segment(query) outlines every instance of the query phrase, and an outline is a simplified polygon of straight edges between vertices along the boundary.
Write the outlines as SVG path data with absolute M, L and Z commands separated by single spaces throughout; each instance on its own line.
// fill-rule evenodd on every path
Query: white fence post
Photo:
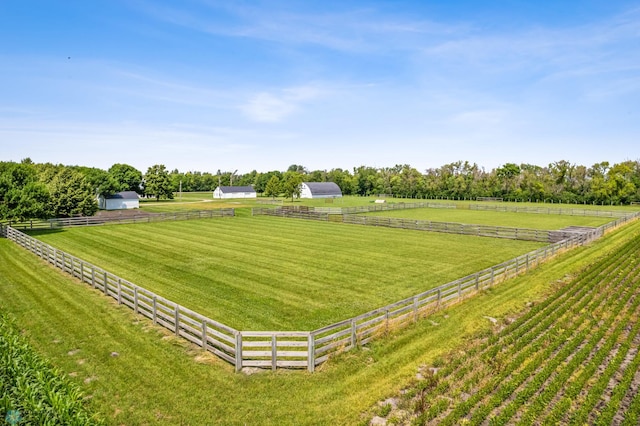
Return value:
M 237 332 L 235 338 L 236 336 L 235 349 L 235 368 L 236 372 L 240 372 L 242 369 L 242 336 L 241 332 Z
M 179 324 L 179 305 L 176 304 L 174 313 L 175 327 L 175 335 L 178 336 L 179 336 L 179 329 L 180 331 Z
M 357 328 L 356 321 L 357 320 L 353 319 L 351 321 L 351 348 L 355 348 L 357 344 Z
M 315 368 L 315 338 L 313 334 L 309 332 L 308 339 L 308 353 L 307 351 L 308 357 L 307 355 L 308 361 L 308 371 L 310 372 L 314 372 Z
M 271 335 L 271 346 L 272 366 L 272 371 L 276 371 L 277 367 L 277 339 L 275 333 Z
M 202 320 L 202 347 L 205 351 L 207 348 L 207 322 L 204 320 Z

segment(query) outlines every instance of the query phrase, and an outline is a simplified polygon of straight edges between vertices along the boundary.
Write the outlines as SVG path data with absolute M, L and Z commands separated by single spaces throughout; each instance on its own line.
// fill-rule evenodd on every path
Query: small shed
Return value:
M 213 199 L 249 198 L 256 198 L 257 196 L 255 189 L 251 186 L 218 186 L 213 193 Z
M 342 193 L 340 187 L 336 183 L 332 182 L 303 182 L 301 185 L 301 189 L 300 198 L 337 198 L 342 197 Z
M 123 191 L 111 195 L 103 196 L 102 195 L 98 197 L 98 204 L 100 209 L 107 210 L 122 210 L 139 208 L 139 195 L 134 191 Z

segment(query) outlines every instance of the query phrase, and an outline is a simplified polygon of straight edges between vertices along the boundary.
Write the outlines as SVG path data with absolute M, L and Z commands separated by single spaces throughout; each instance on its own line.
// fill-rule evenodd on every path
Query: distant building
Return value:
M 218 186 L 213 193 L 213 199 L 249 198 L 256 198 L 257 196 L 255 189 L 251 186 Z
M 301 185 L 301 189 L 300 198 L 337 198 L 342 197 L 342 193 L 340 187 L 336 183 L 332 182 L 303 182 Z
M 115 194 L 104 196 L 98 196 L 98 205 L 101 210 L 122 210 L 139 208 L 139 195 L 134 191 L 123 191 Z

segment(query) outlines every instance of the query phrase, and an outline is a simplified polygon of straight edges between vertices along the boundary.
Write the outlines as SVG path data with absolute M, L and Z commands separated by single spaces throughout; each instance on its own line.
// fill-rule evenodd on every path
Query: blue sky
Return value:
M 183 171 L 284 170 L 291 164 L 301 164 L 312 170 L 409 164 L 421 170 L 465 159 L 490 169 L 508 162 L 546 165 L 559 159 L 589 166 L 600 161 L 640 160 L 640 3 L 623 1 L 362 1 L 68 0 L 62 1 L 0 0 L 0 160 L 48 162 L 108 168 L 115 163 L 128 163 L 143 171 L 155 163 Z

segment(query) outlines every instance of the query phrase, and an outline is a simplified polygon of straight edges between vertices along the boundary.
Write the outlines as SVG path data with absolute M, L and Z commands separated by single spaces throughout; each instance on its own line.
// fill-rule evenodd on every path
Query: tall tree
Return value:
M 132 166 L 125 164 L 117 163 L 112 165 L 108 172 L 118 185 L 119 187 L 118 191 L 134 191 L 140 194 L 143 194 L 142 185 L 143 177 L 141 172 Z
M 275 175 L 273 175 L 269 180 L 264 190 L 264 194 L 265 196 L 274 198 L 280 194 L 281 190 L 281 183 L 279 178 Z
M 48 185 L 49 188 L 51 212 L 55 217 L 90 216 L 94 214 L 98 209 L 97 200 L 94 190 L 83 174 L 70 168 L 64 168 L 58 172 Z
M 517 164 L 511 163 L 507 163 L 501 167 L 496 170 L 496 175 L 503 181 L 504 187 L 504 194 L 509 196 L 516 183 L 517 178 L 520 174 L 521 170 Z
M 0 162 L 0 219 L 7 220 L 23 220 L 35 218 L 48 218 L 51 214 L 49 200 L 49 193 L 46 185 L 39 181 L 35 167 L 30 161 L 26 162 L 19 163 L 5 162 Z
M 295 197 L 299 197 L 301 192 L 301 185 L 303 181 L 303 175 L 299 172 L 293 171 L 289 171 L 284 174 L 284 181 L 282 185 L 282 189 L 285 197 L 291 197 L 292 203 Z
M 173 187 L 167 171 L 165 165 L 155 165 L 148 168 L 144 178 L 144 191 L 147 196 L 155 197 L 157 202 L 162 198 L 173 199 Z

